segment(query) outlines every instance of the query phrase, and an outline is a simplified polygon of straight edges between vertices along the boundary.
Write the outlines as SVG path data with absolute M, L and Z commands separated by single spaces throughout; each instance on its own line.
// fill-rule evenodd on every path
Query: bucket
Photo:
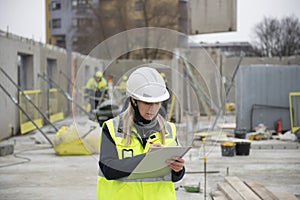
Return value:
M 233 142 L 225 142 L 222 144 L 221 145 L 222 156 L 227 156 L 231 157 L 235 155 L 235 143 Z
M 251 143 L 249 142 L 236 142 L 236 147 L 235 145 L 236 151 L 236 155 L 249 155 Z
M 245 129 L 236 129 L 234 130 L 235 136 L 235 137 L 241 139 L 245 139 L 246 138 L 247 130 Z

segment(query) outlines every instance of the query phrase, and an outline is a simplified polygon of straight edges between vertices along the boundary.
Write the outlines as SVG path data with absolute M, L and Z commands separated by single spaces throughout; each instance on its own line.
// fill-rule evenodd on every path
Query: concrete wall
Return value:
M 189 33 L 192 34 L 210 33 L 221 32 L 235 31 L 237 26 L 237 1 L 235 0 L 188 0 L 189 8 L 189 24 L 190 28 Z
M 13 80 L 18 84 L 18 54 L 33 56 L 33 65 L 34 73 L 36 73 L 39 66 L 40 44 L 27 39 L 21 38 L 16 37 L 11 35 L 6 35 L 6 33 L 1 32 L 0 41 L 0 65 Z M 12 135 L 17 133 L 19 130 L 19 113 L 18 109 L 15 105 L 1 89 L 0 108 L 1 106 L 0 125 L 0 139 L 6 138 Z M 18 90 L 1 72 L 0 77 L 0 82 L 10 94 L 12 96 L 18 101 Z M 33 86 L 37 85 L 37 76 L 33 76 Z
M 242 60 L 241 65 L 254 65 L 258 64 L 263 65 L 299 65 L 300 63 L 300 56 L 292 56 L 290 57 L 281 57 L 283 58 L 275 57 L 270 58 L 268 57 L 244 57 Z M 230 81 L 236 68 L 240 58 L 238 57 L 230 57 L 222 56 L 222 62 L 220 68 L 220 72 L 224 78 L 225 76 L 228 84 L 229 84 L 229 79 Z M 235 84 L 234 84 L 228 95 L 227 102 L 235 102 Z
M 42 112 L 46 115 L 49 107 L 47 93 L 48 85 L 44 80 L 38 77 L 38 74 L 50 76 L 51 72 L 51 78 L 66 92 L 71 94 L 72 86 L 68 79 L 63 74 L 67 75 L 70 79 L 75 80 L 76 73 L 80 68 L 83 60 L 93 68 L 103 70 L 99 64 L 100 61 L 77 53 L 73 53 L 72 69 L 68 70 L 67 59 L 67 54 L 65 50 L 51 45 L 47 45 L 0 31 L 0 65 L 8 75 L 12 78 L 14 82 L 21 85 L 19 77 L 20 69 L 18 66 L 20 65 L 20 56 L 25 58 L 25 67 L 29 69 L 24 72 L 25 80 L 24 89 L 37 89 L 42 91 L 42 105 L 40 108 Z M 0 118 L 0 140 L 19 133 L 20 129 L 19 109 L 4 92 L 1 88 L 0 90 L 1 97 L 0 102 L 1 113 Z M 9 93 L 14 98 L 18 101 L 18 89 L 0 72 L 0 83 Z M 63 95 L 60 100 L 62 110 L 66 117 L 69 112 L 68 108 L 69 102 Z M 91 76 L 95 72 L 91 72 Z

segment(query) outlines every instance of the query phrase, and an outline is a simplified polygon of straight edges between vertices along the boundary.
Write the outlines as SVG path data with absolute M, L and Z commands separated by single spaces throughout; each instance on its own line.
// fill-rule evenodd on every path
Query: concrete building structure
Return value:
M 1 31 L 0 34 L 0 66 L 22 90 L 37 94 L 35 102 L 43 113 L 47 114 L 49 118 L 53 114 L 53 120 L 55 120 L 55 114 L 60 113 L 60 119 L 68 115 L 70 111 L 69 101 L 60 93 L 55 85 L 51 84 L 47 84 L 44 80 L 38 77 L 45 75 L 45 77 L 50 78 L 60 86 L 62 90 L 70 94 L 72 90 L 72 86 L 66 77 L 62 76 L 68 74 L 67 67 L 67 55 L 66 50 L 52 45 L 47 45 Z M 21 113 L 8 96 L 7 96 L 1 91 L 4 97 L 0 99 L 0 104 L 2 112 L 0 123 L 0 140 L 14 135 L 20 133 L 20 117 Z M 97 59 L 86 57 L 77 53 L 73 53 L 71 76 L 67 77 L 74 82 L 76 72 L 80 66 L 82 61 L 85 60 L 86 66 L 86 76 L 91 78 L 97 70 L 103 70 L 102 63 Z M 5 75 L 1 72 L 0 77 L 0 83 L 18 103 L 23 101 L 19 94 L 18 88 L 13 85 Z M 41 119 L 41 116 L 32 116 L 36 114 L 30 115 L 36 119 Z M 34 109 L 30 107 L 26 107 L 29 113 Z M 29 121 L 26 116 L 22 116 L 26 123 Z M 23 106 L 30 106 L 28 105 L 23 103 Z M 56 90 L 51 90 L 56 88 Z
M 78 39 L 85 40 L 91 33 L 94 21 L 94 15 L 87 1 L 75 0 L 70 1 L 58 0 L 46 0 L 46 43 L 59 46 L 66 49 L 66 48 L 70 47 L 76 51 L 76 43 Z M 84 29 L 85 34 L 79 33 Z

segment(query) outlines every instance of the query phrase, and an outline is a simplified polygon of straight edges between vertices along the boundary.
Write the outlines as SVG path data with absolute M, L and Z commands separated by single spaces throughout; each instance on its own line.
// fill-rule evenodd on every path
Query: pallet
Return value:
M 299 199 L 295 196 L 291 194 L 287 193 L 278 193 L 272 192 L 270 191 L 261 184 L 258 183 L 250 180 L 244 181 L 240 180 L 238 177 L 235 176 L 231 177 L 225 177 L 225 182 L 217 184 L 218 188 L 218 191 L 211 192 L 211 196 L 213 200 L 286 200 L 288 196 L 288 200 L 297 200 Z

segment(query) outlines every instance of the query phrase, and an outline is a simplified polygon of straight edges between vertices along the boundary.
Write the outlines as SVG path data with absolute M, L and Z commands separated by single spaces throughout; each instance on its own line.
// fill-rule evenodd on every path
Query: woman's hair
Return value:
M 129 102 L 127 108 L 122 115 L 123 127 L 122 126 L 123 132 L 123 137 L 126 141 L 125 140 L 125 145 L 129 145 L 130 143 L 130 142 L 132 131 L 131 132 L 134 122 L 134 110 L 130 102 Z M 162 139 L 162 144 L 165 144 L 165 140 L 166 126 L 165 127 L 166 120 L 158 113 L 157 117 L 159 132 Z

